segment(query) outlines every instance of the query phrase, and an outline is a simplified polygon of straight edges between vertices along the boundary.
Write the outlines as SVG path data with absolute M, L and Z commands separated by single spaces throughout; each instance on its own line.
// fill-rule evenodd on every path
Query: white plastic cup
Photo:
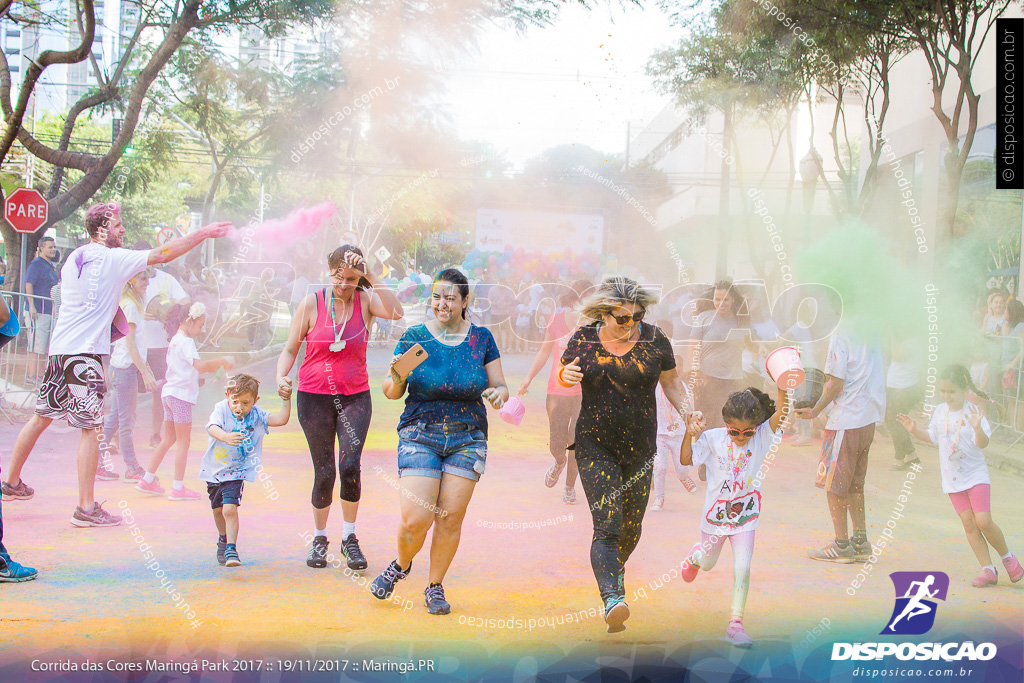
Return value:
M 799 350 L 794 347 L 781 347 L 770 353 L 766 360 L 766 370 L 770 378 L 783 390 L 794 390 L 804 382 L 805 373 L 802 367 Z

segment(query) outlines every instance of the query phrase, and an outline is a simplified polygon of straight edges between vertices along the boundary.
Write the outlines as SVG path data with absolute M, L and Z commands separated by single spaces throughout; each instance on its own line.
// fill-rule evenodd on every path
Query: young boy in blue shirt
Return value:
M 287 424 L 290 414 L 290 388 L 278 415 L 272 416 L 257 405 L 259 381 L 250 375 L 237 374 L 229 379 L 224 400 L 216 404 L 207 424 L 209 443 L 201 464 L 199 479 L 207 482 L 207 488 L 219 537 L 217 545 L 217 559 L 222 566 L 233 567 L 241 564 L 236 547 L 239 524 L 238 513 L 244 481 L 254 482 L 262 456 L 262 441 L 270 426 L 277 427 Z

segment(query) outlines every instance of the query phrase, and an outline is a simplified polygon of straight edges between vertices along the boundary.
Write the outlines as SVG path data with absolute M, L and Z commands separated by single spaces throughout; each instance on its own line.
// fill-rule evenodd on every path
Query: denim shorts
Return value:
M 408 425 L 399 431 L 398 460 L 399 476 L 420 476 L 441 479 L 443 472 L 475 481 L 479 480 L 485 469 L 487 442 L 482 430 L 466 423 L 422 424 Z
M 244 481 L 240 480 L 232 480 L 221 482 L 208 482 L 207 487 L 212 509 L 217 509 L 223 507 L 223 505 L 228 504 L 239 506 L 241 501 Z

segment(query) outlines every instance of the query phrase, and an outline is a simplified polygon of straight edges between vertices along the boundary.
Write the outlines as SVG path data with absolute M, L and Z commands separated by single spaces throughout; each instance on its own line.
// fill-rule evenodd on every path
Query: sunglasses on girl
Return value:
M 646 311 L 645 310 L 641 310 L 631 315 L 617 316 L 613 314 L 610 314 L 617 324 L 622 325 L 628 324 L 631 320 L 635 322 L 640 322 L 645 315 Z
M 733 428 L 727 428 L 727 433 L 732 437 L 751 437 L 755 434 L 757 429 L 756 427 L 752 427 L 745 430 L 741 430 Z

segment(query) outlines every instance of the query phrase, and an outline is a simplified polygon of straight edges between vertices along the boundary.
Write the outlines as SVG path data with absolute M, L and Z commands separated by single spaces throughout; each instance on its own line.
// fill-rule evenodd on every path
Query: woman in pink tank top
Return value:
M 314 469 L 314 481 L 311 498 L 315 535 L 307 557 L 307 566 L 326 568 L 328 550 L 327 525 L 336 477 L 341 479 L 340 491 L 343 519 L 341 551 L 350 569 L 366 569 L 367 563 L 354 532 L 360 496 L 360 462 L 372 412 L 366 364 L 367 345 L 373 316 L 396 321 L 405 314 L 397 298 L 377 276 L 368 270 L 361 249 L 344 244 L 328 256 L 331 285 L 308 294 L 301 301 L 292 322 L 288 339 L 277 361 L 278 389 L 291 385 L 290 373 L 302 342 L 306 343 L 306 354 L 298 372 L 297 417 L 306 437 Z M 335 463 L 334 441 L 338 443 L 337 467 Z
M 520 396 L 525 395 L 532 381 L 541 371 L 549 358 L 553 356 L 548 379 L 546 405 L 549 422 L 549 448 L 555 462 L 546 472 L 545 485 L 550 488 L 556 485 L 563 469 L 568 465 L 563 494 L 563 503 L 576 504 L 575 484 L 578 476 L 574 450 L 576 421 L 581 408 L 582 391 L 579 385 L 570 388 L 564 387 L 556 381 L 561 358 L 570 336 L 581 323 L 578 312 L 582 295 L 594 287 L 589 281 L 581 280 L 574 283 L 571 289 L 560 297 L 559 303 L 569 310 L 555 312 L 549 320 L 545 337 L 529 371 L 516 393 Z

